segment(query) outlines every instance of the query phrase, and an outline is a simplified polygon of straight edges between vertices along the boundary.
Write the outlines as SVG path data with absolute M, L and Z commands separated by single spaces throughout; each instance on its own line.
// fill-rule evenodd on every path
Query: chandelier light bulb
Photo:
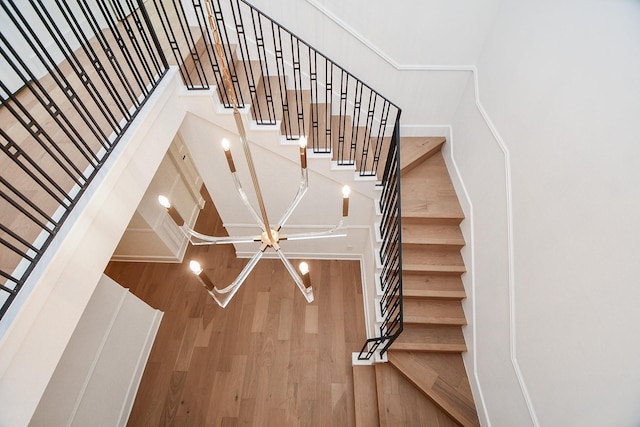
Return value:
M 198 261 L 192 260 L 191 260 L 189 264 L 189 267 L 192 272 L 197 275 L 201 275 L 199 274 L 202 273 L 203 269 Z
M 168 209 L 171 207 L 171 204 L 169 200 L 166 196 L 162 195 L 159 195 L 158 198 L 158 202 L 164 207 Z
M 307 288 L 307 289 L 311 287 L 311 281 L 309 273 L 309 268 L 307 263 L 306 262 L 302 262 L 299 264 L 299 268 L 302 275 L 302 280 L 305 288 Z
M 300 150 L 299 148 L 300 156 L 300 164 L 302 169 L 305 170 L 307 167 L 307 139 L 305 136 L 301 136 L 299 140 L 299 144 Z
M 309 268 L 307 263 L 305 262 L 301 262 L 299 265 L 299 269 L 302 275 L 305 275 L 309 273 Z
M 343 196 L 343 206 L 342 213 L 343 217 L 347 217 L 349 212 L 349 200 L 350 190 L 349 186 L 345 185 L 342 190 Z
M 236 172 L 235 166 L 230 149 L 230 143 L 228 139 L 224 138 L 222 140 L 222 145 L 229 168 L 232 174 Z

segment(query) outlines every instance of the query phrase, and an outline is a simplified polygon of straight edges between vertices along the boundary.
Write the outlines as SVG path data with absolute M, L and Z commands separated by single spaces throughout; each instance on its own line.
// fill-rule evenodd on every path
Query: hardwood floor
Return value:
M 226 309 L 218 307 L 187 268 L 188 260 L 196 258 L 209 267 L 206 271 L 215 283 L 227 284 L 233 280 L 246 261 L 236 259 L 232 247 L 226 246 L 190 247 L 183 264 L 110 263 L 104 272 L 149 304 L 165 313 L 136 397 L 128 426 L 353 426 L 355 421 L 351 353 L 360 350 L 365 338 L 359 261 L 309 261 L 315 300 L 311 305 L 307 303 L 279 260 L 262 259 Z M 208 200 L 196 226 L 196 230 L 221 235 L 224 231 L 213 204 Z

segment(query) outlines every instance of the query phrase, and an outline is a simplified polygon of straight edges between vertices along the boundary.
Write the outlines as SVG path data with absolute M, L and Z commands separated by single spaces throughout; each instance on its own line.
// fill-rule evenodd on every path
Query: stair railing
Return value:
M 382 241 L 379 254 L 382 266 L 379 276 L 379 283 L 381 294 L 379 301 L 379 310 L 382 320 L 379 327 L 380 336 L 366 340 L 358 356 L 358 360 L 367 360 L 372 358 L 376 353 L 382 356 L 401 333 L 403 329 L 402 261 L 401 216 L 400 158 L 400 138 L 399 134 L 400 114 L 397 115 L 384 174 L 381 184 L 383 189 L 379 203 L 382 218 L 380 225 L 380 233 Z
M 0 319 L 4 315 L 65 220 L 122 136 L 168 70 L 168 65 L 141 0 L 108 0 L 30 1 L 3 0 L 0 4 L 0 121 L 2 125 L 0 132 L 0 210 L 2 217 L 0 228 Z
M 382 176 L 393 127 L 388 125 L 400 111 L 396 105 L 339 65 L 244 0 L 211 0 L 214 16 L 224 47 L 224 59 L 230 71 L 235 95 L 241 106 L 250 108 L 252 117 L 258 124 L 269 125 L 280 124 L 282 132 L 288 140 L 296 140 L 303 135 L 307 136 L 309 145 L 315 153 L 332 153 L 337 164 L 355 166 L 361 176 Z M 203 0 L 173 2 L 154 0 L 151 16 L 159 16 L 164 32 L 163 41 L 170 46 L 179 65 L 185 83 L 189 89 L 206 89 L 216 84 L 220 100 L 226 108 L 232 108 L 229 94 L 223 83 L 212 35 L 206 25 L 207 11 Z

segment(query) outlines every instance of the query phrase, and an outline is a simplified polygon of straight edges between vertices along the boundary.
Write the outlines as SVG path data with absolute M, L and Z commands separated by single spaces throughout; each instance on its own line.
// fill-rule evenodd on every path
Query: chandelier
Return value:
M 287 234 L 281 232 L 287 221 L 301 201 L 308 190 L 307 149 L 307 138 L 301 135 L 299 141 L 300 163 L 300 181 L 297 193 L 293 201 L 278 222 L 273 227 L 268 217 L 241 115 L 228 67 L 225 62 L 221 40 L 212 15 L 210 2 L 206 2 L 209 21 L 222 74 L 224 83 L 229 93 L 238 135 L 242 146 L 259 208 L 259 215 L 249 201 L 238 176 L 228 140 L 222 139 L 222 145 L 236 191 L 244 205 L 250 213 L 261 231 L 261 235 L 254 235 L 234 237 L 217 237 L 199 233 L 187 225 L 167 197 L 160 195 L 158 200 L 192 245 L 206 245 L 229 244 L 256 242 L 260 246 L 233 282 L 222 289 L 218 288 L 206 274 L 199 262 L 191 260 L 189 266 L 214 300 L 223 308 L 228 304 L 268 248 L 274 250 L 307 301 L 312 302 L 314 298 L 307 262 L 300 263 L 298 272 L 284 254 L 280 245 L 281 241 L 305 240 L 332 237 L 343 237 L 347 235 L 339 232 L 343 225 L 343 219 L 348 215 L 350 190 L 348 186 L 343 187 L 342 219 L 332 228 L 318 232 Z

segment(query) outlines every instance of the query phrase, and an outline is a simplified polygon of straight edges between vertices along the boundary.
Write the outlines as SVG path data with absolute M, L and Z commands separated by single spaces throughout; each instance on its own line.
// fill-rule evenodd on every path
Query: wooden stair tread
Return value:
M 413 426 L 425 426 L 454 427 L 458 425 L 437 405 L 403 376 L 396 368 L 387 363 L 375 364 L 375 371 L 377 382 L 377 389 L 380 425 L 382 427 Z M 371 427 L 379 424 L 370 424 Z
M 406 245 L 443 245 L 453 247 L 460 249 L 465 245 L 465 241 L 459 226 L 456 224 L 417 224 L 409 222 L 402 224 L 402 242 Z
M 404 323 L 458 325 L 466 325 L 466 319 L 460 301 L 440 300 L 426 299 L 404 298 L 403 303 Z
M 424 245 L 420 246 L 406 245 L 403 244 L 403 263 L 411 265 L 448 265 L 456 267 L 464 267 L 464 263 L 458 247 L 436 246 Z
M 402 176 L 402 217 L 429 218 L 465 218 L 446 167 L 442 153 L 437 152 L 407 173 Z
M 423 161 L 435 153 L 440 151 L 442 146 L 446 140 L 444 137 L 402 137 L 401 140 L 400 150 L 401 154 L 401 174 L 403 175 L 411 170 Z
M 389 350 L 388 355 L 389 362 L 412 383 L 457 422 L 463 426 L 475 427 L 480 425 L 478 419 L 461 355 L 449 353 L 419 353 L 407 351 L 399 351 Z
M 373 365 L 353 365 L 354 387 L 355 417 L 355 423 L 356 427 L 362 427 L 375 426 L 379 425 L 377 393 L 376 392 L 376 373 Z
M 401 334 L 394 342 L 390 348 L 394 350 L 429 351 L 454 352 L 465 352 L 467 349 L 462 331 L 459 326 L 439 325 L 406 324 Z

